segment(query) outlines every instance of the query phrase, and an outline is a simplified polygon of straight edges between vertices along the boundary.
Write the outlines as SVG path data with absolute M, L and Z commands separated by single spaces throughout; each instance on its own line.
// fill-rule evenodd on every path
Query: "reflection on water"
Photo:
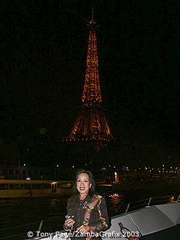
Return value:
M 107 204 L 109 208 L 109 212 L 110 216 L 116 215 L 117 214 L 121 212 L 123 207 L 124 201 L 124 196 L 117 193 L 111 193 L 106 197 L 107 201 Z
M 0 200 L 0 226 L 1 224 L 0 233 L 0 239 L 9 239 L 18 240 L 25 239 L 25 233 L 29 231 L 34 231 L 38 230 L 39 226 L 41 220 L 43 220 L 43 230 L 47 229 L 47 231 L 54 231 L 62 229 L 62 224 L 64 220 L 64 217 L 66 213 L 66 209 L 67 197 L 60 197 L 56 199 L 46 198 L 20 199 Z M 19 234 L 22 235 L 11 237 L 6 236 L 11 236 Z
M 43 223 L 41 231 L 47 232 L 51 232 L 60 231 L 64 222 L 64 217 L 66 214 L 66 207 L 68 196 L 63 196 L 55 198 L 44 198 L 22 199 L 18 199 L 0 200 L 0 223 L 1 227 L 0 232 L 0 239 L 13 240 L 19 240 L 27 238 L 26 233 L 29 231 L 37 231 L 41 222 L 43 219 Z M 107 193 L 103 196 L 105 196 L 110 214 L 110 216 L 117 214 L 120 209 L 123 202 L 124 197 L 118 194 L 112 193 Z

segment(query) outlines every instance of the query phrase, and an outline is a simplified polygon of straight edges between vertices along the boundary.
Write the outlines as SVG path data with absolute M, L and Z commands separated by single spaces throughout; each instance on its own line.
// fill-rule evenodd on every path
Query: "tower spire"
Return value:
M 91 20 L 94 20 L 94 8 L 92 8 L 92 15 Z
M 102 98 L 100 85 L 99 72 L 98 54 L 97 45 L 97 39 L 96 30 L 98 26 L 97 25 L 94 19 L 92 18 L 89 25 L 90 27 L 89 35 L 88 40 L 88 45 L 86 63 L 86 68 L 84 85 L 82 97 L 82 101 L 83 103 L 92 102 L 102 103 Z M 93 18 L 93 14 L 92 12 L 92 16 Z
M 92 17 L 89 25 L 90 27 L 88 41 L 85 77 L 83 91 L 81 101 L 82 99 L 82 104 L 80 109 L 79 114 L 69 135 L 69 136 L 65 138 L 65 142 L 76 142 L 81 143 L 83 142 L 88 143 L 92 143 L 93 147 L 97 150 L 106 145 L 109 141 L 113 140 L 113 136 L 112 136 L 108 122 L 107 122 L 103 107 L 102 106 L 102 97 L 100 84 L 99 71 L 98 55 L 97 44 L 97 38 L 96 31 L 98 26 L 94 19 L 94 13 L 92 8 Z

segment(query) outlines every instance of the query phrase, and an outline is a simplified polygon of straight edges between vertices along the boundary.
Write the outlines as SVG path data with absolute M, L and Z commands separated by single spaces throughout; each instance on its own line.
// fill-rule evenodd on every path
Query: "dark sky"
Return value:
M 1 41 L 2 91 L 1 111 L 2 115 L 2 126 L 1 143 L 2 157 L 1 162 L 12 161 L 17 162 L 17 159 L 35 165 L 53 165 L 59 163 L 75 163 L 79 152 L 72 153 L 69 147 L 62 144 L 62 137 L 68 135 L 77 115 L 80 104 L 84 78 L 88 31 L 87 24 L 91 17 L 91 6 L 95 7 L 95 17 L 99 25 L 98 34 L 99 66 L 101 83 L 104 105 L 107 110 L 107 116 L 112 132 L 116 139 L 115 143 L 104 150 L 100 158 L 104 158 L 106 162 L 119 162 L 120 165 L 127 164 L 134 166 L 138 165 L 156 165 L 164 163 L 175 165 L 179 163 L 180 158 L 179 135 L 180 131 L 179 116 L 179 101 L 178 94 L 180 89 L 178 68 L 179 58 L 178 35 L 179 31 L 178 20 L 178 6 L 175 1 L 141 0 L 82 1 L 32 0 L 2 0 L 0 4 L 2 37 Z

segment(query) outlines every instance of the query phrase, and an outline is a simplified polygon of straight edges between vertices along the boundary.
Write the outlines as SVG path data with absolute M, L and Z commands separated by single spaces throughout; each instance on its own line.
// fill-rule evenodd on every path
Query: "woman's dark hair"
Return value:
M 76 195 L 80 194 L 79 193 L 77 189 L 77 182 L 78 176 L 82 173 L 84 173 L 88 175 L 89 177 L 89 179 L 91 186 L 89 190 L 89 195 L 92 197 L 94 195 L 95 191 L 95 183 L 94 178 L 91 172 L 83 169 L 82 169 L 78 171 L 77 170 L 75 177 L 73 187 L 73 193 Z

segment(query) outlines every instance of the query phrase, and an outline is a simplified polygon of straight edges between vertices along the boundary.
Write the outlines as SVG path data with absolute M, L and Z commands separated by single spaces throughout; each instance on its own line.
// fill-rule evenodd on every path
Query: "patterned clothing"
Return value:
M 109 219 L 107 211 L 106 203 L 105 198 L 99 195 L 94 195 L 92 198 L 88 195 L 84 200 L 80 200 L 78 195 L 74 195 L 76 196 L 73 196 L 68 199 L 67 210 L 67 215 L 72 216 L 74 216 L 73 219 L 75 223 L 72 230 L 74 231 L 79 227 L 84 224 L 84 225 L 88 225 L 90 227 L 90 231 L 93 232 L 98 233 L 98 232 L 107 230 L 110 226 L 109 225 Z

